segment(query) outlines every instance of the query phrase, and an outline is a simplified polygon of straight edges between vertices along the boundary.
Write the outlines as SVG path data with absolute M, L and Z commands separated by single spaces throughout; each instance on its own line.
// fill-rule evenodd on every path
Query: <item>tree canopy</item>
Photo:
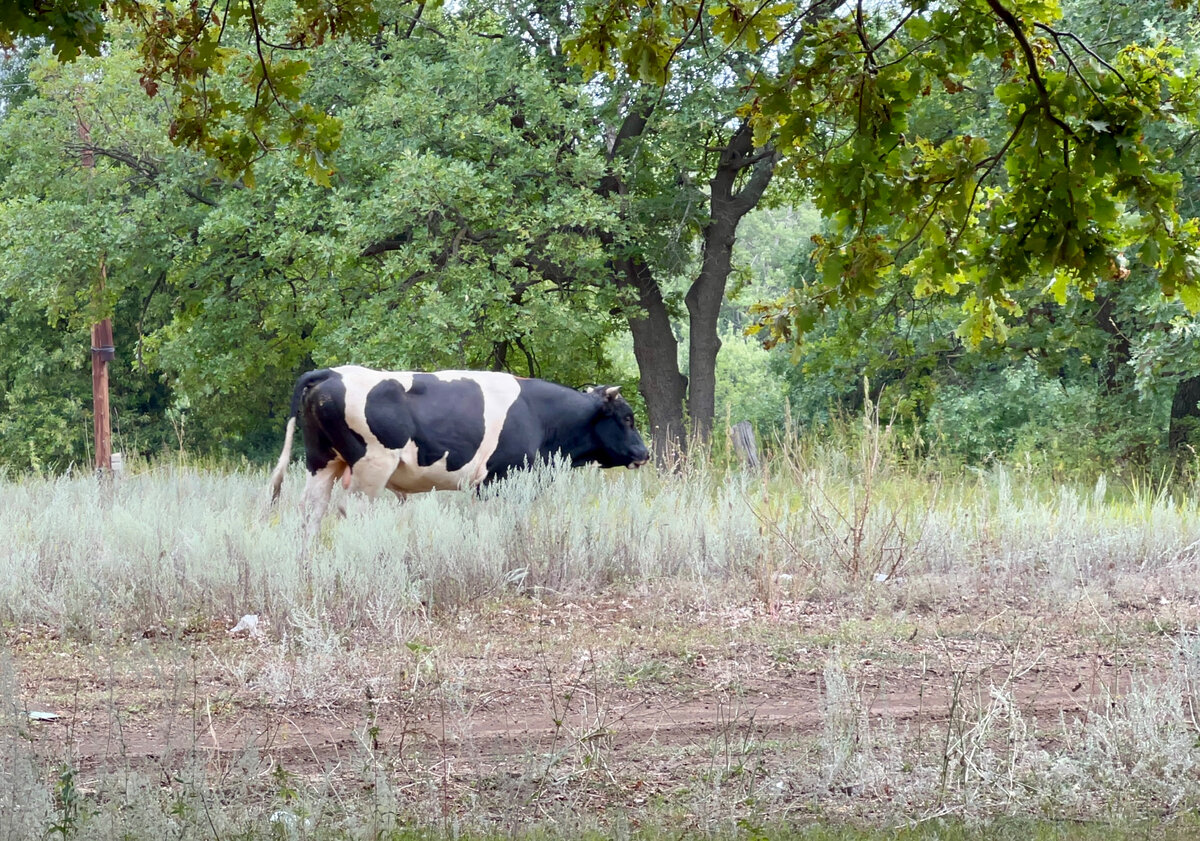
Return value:
M 263 418 L 282 408 L 290 379 L 304 366 L 349 360 L 396 367 L 496 367 L 573 382 L 635 378 L 660 452 L 711 431 L 721 400 L 765 387 L 760 370 L 735 387 L 717 365 L 734 329 L 749 328 L 773 354 L 727 347 L 728 365 L 764 365 L 799 406 L 855 405 L 866 373 L 915 424 L 964 415 L 945 408 L 966 377 L 994 383 L 1001 369 L 1123 396 L 1111 427 L 1126 428 L 1140 398 L 1179 403 L 1179 416 L 1200 412 L 1184 387 L 1200 354 L 1192 314 L 1200 305 L 1200 242 L 1195 165 L 1200 98 L 1196 24 L 1187 10 L 1114 8 L 1094 0 L 956 0 L 950 3 L 600 1 L 576 7 L 530 0 L 503 4 L 240 2 L 165 4 L 72 2 L 16 6 L 0 16 L 0 44 L 11 44 L 0 100 L 0 340 L 20 361 L 3 382 L 9 407 L 30 393 L 54 408 L 46 425 L 10 411 L 3 459 L 18 462 L 83 428 L 68 395 L 84 376 L 67 338 L 101 315 L 116 315 L 126 427 L 166 441 L 188 435 L 250 453 L 274 433 Z M 747 281 L 736 246 L 763 208 L 815 207 L 822 223 L 787 227 L 789 265 L 773 260 L 770 280 Z M 51 385 L 37 374 L 49 365 L 75 366 L 73 380 Z M 636 372 L 619 364 L 621 335 L 627 335 Z
M 343 0 L 337 3 L 240 0 L 147 3 L 140 0 L 23 0 L 0 7 L 0 47 L 12 47 L 22 38 L 44 38 L 58 58 L 69 61 L 83 55 L 98 57 L 116 32 L 131 29 L 137 33 L 138 83 L 151 98 L 167 85 L 172 91 L 172 112 L 166 129 L 175 142 L 201 151 L 219 163 L 224 175 L 253 179 L 253 164 L 275 149 L 288 148 L 314 181 L 328 183 L 332 155 L 342 135 L 338 117 L 301 99 L 311 62 L 304 56 L 333 37 L 377 38 L 384 23 L 399 29 L 402 16 L 417 24 L 425 3 L 386 3 L 389 18 L 383 20 L 373 0 Z
M 777 338 L 807 332 L 822 309 L 877 294 L 887 273 L 898 272 L 919 296 L 965 289 L 963 333 L 975 341 L 1002 334 L 1006 319 L 1022 315 L 1015 291 L 1036 284 L 1063 303 L 1069 287 L 1093 296 L 1097 282 L 1120 275 L 1131 256 L 1154 268 L 1162 291 L 1200 310 L 1200 228 L 1179 212 L 1181 175 L 1169 167 L 1173 139 L 1196 130 L 1200 88 L 1195 58 L 1167 39 L 1095 47 L 1063 24 L 1061 6 L 1051 0 L 962 0 L 952 4 L 907 3 L 865 11 L 862 3 L 723 3 L 610 1 L 591 7 L 571 48 L 585 68 L 666 86 L 682 54 L 706 28 L 721 48 L 746 53 L 745 99 L 736 112 L 749 118 L 756 145 L 778 149 L 782 169 L 805 181 L 831 228 L 815 242 L 819 272 L 806 287 L 782 299 L 767 323 Z M 990 116 L 976 134 L 923 119 L 932 108 L 952 108 L 946 98 L 959 98 Z

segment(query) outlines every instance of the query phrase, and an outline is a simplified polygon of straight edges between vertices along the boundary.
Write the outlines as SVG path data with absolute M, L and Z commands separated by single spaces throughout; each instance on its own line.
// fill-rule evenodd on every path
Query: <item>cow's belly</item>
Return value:
M 416 443 L 412 442 L 399 451 L 400 460 L 387 483 L 389 489 L 405 493 L 419 493 L 434 490 L 456 490 L 475 486 L 482 482 L 486 475 L 486 466 L 481 452 L 457 470 L 448 470 L 445 455 L 433 464 L 422 466 L 418 463 Z

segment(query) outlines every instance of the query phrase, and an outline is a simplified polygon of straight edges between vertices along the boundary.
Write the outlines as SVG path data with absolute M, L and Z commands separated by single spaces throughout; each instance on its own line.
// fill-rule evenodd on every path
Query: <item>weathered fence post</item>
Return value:
M 749 421 L 741 421 L 730 427 L 730 434 L 734 448 L 743 464 L 755 470 L 759 469 L 760 463 L 757 451 L 753 427 Z
M 92 326 L 91 341 L 95 452 L 96 456 L 95 466 L 98 471 L 108 472 L 112 470 L 111 423 L 109 397 L 109 362 L 115 358 L 115 352 L 111 319 L 105 319 Z

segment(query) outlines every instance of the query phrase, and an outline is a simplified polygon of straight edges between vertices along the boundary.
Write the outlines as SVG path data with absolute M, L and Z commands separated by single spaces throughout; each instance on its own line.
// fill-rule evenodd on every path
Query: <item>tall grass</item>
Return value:
M 1199 588 L 1200 512 L 1195 495 L 1135 486 L 1112 490 L 1102 477 L 1093 487 L 1056 486 L 997 466 L 982 472 L 937 473 L 907 463 L 875 425 L 851 447 L 832 448 L 808 441 L 781 447 L 762 474 L 695 464 L 675 472 L 571 470 L 559 465 L 521 474 L 481 493 L 444 492 L 372 503 L 349 497 L 345 518 L 329 516 L 308 568 L 300 564 L 299 498 L 304 474 L 293 469 L 277 509 L 265 507 L 264 475 L 254 471 L 219 473 L 167 467 L 122 477 L 110 486 L 94 478 L 29 478 L 0 484 L 0 620 L 17 625 L 47 625 L 79 638 L 140 632 L 152 627 L 179 632 L 252 613 L 285 615 L 294 608 L 331 617 L 344 627 L 383 630 L 404 610 L 452 611 L 503 593 L 575 596 L 614 589 L 630 592 L 675 592 L 721 604 L 773 599 L 781 591 L 835 593 L 886 582 L 915 582 L 934 575 L 949 583 L 1024 581 L 1034 575 L 1055 591 L 1128 586 L 1129 577 L 1154 573 L 1186 595 Z

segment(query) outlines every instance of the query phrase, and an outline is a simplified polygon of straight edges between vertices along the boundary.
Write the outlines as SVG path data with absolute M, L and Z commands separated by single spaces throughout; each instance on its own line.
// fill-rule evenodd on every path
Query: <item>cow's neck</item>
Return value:
M 545 454 L 560 453 L 571 459 L 573 465 L 594 461 L 597 445 L 591 427 L 596 411 L 596 403 L 591 397 L 566 387 L 561 387 L 562 391 L 556 394 L 554 401 L 539 401 L 536 410 L 545 432 L 545 438 L 542 449 Z

